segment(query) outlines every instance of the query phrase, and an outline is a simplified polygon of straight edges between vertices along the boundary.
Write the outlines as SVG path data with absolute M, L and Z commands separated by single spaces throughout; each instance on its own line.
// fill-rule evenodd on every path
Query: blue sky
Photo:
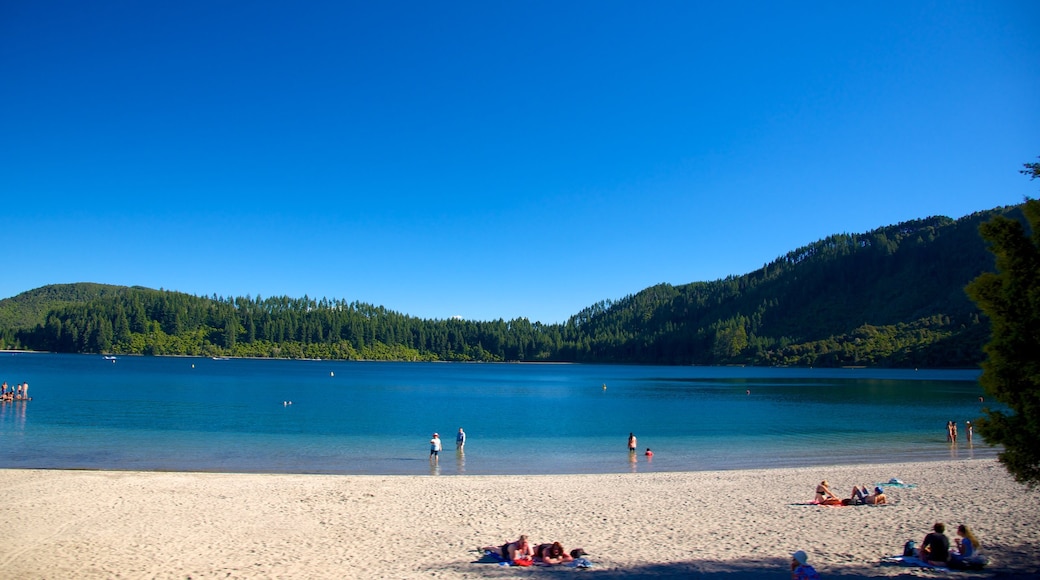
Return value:
M 834 233 L 859 232 L 927 215 L 961 216 L 1037 196 L 1040 185 L 1016 173 L 1040 154 L 1040 4 L 1034 1 L 817 3 L 589 2 L 60 2 L 11 0 L 0 5 L 0 151 L 1 299 L 47 284 L 83 281 L 162 288 L 200 295 L 326 297 L 368 302 L 424 318 L 529 319 L 557 323 L 602 299 L 617 299 L 657 283 L 683 284 L 750 272 L 780 255 Z

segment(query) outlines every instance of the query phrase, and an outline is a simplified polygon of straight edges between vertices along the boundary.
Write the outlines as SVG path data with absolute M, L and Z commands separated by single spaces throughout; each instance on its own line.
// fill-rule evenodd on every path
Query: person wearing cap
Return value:
M 439 453 L 442 448 L 442 444 L 438 433 L 434 433 L 430 442 L 430 461 L 439 461 Z
M 883 490 L 880 486 L 876 486 L 872 494 L 867 495 L 865 499 L 868 504 L 878 505 L 887 504 L 887 498 Z
M 798 550 L 792 554 L 791 569 L 791 574 L 792 580 L 819 580 L 820 576 L 816 570 L 807 563 L 807 555 L 803 550 Z

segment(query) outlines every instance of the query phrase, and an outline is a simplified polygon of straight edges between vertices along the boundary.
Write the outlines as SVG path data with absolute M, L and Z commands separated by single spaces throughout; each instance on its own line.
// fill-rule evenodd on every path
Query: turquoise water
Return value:
M 974 446 L 967 445 L 963 422 L 980 416 L 978 371 L 676 367 L 604 365 L 406 363 L 122 357 L 113 363 L 97 355 L 0 354 L 0 378 L 10 385 L 28 381 L 33 401 L 0 404 L 0 467 L 297 473 L 430 474 L 598 473 L 704 470 L 994 457 L 997 451 L 976 438 Z M 428 462 L 428 441 L 435 430 L 446 442 L 438 464 Z M 945 442 L 945 424 L 957 420 L 962 435 L 957 446 Z M 464 454 L 455 453 L 454 435 L 463 426 L 469 437 Z M 629 431 L 638 435 L 640 454 L 629 456 L 626 444 Z M 649 462 L 640 452 L 650 446 L 656 454 Z

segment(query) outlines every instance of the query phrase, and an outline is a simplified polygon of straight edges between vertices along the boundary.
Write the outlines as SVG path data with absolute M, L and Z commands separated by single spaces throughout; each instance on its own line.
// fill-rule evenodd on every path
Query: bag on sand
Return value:
M 916 557 L 916 543 L 914 540 L 910 540 L 905 543 L 903 551 L 903 557 Z

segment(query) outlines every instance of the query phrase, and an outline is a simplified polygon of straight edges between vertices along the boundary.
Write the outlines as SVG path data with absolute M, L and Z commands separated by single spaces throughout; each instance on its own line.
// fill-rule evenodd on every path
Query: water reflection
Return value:
M 465 474 L 465 453 L 461 447 L 457 450 L 456 457 L 456 472 L 459 474 Z
M 14 430 L 19 431 L 24 431 L 25 427 L 27 401 L 5 401 L 0 404 L 0 427 L 6 432 L 9 426 Z

